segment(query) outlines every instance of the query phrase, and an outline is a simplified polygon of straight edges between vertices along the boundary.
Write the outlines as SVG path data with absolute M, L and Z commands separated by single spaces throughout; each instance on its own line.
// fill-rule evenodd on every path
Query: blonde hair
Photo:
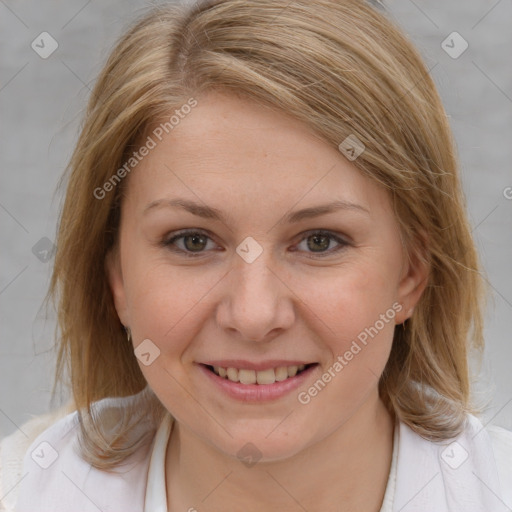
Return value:
M 84 125 L 69 165 L 69 182 L 60 222 L 54 271 L 49 294 L 57 299 L 60 334 L 56 382 L 63 381 L 64 368 L 69 371 L 71 389 L 80 416 L 83 457 L 96 467 L 109 468 L 125 459 L 147 440 L 135 426 L 147 420 L 154 426 L 165 410 L 148 387 L 115 310 L 105 270 L 105 258 L 116 244 L 124 179 L 100 198 L 93 192 L 102 187 L 127 160 L 154 124 L 169 117 L 169 113 L 206 91 L 217 90 L 254 100 L 297 118 L 335 148 L 351 134 L 364 144 L 365 150 L 354 162 L 360 171 L 388 189 L 410 256 L 423 257 L 431 267 L 427 286 L 411 318 L 396 328 L 390 357 L 379 383 L 380 395 L 391 412 L 422 436 L 435 440 L 452 438 L 462 430 L 467 412 L 476 412 L 471 404 L 468 358 L 470 348 L 483 348 L 481 301 L 482 285 L 475 248 L 467 220 L 450 127 L 429 71 L 408 39 L 381 13 L 361 0 L 219 0 L 184 6 L 170 5 L 153 7 L 126 32 L 112 52 L 94 87 L 86 112 Z M 103 418 L 96 415 L 91 404 L 104 398 L 137 395 L 132 414 L 121 414 L 115 436 L 107 436 Z

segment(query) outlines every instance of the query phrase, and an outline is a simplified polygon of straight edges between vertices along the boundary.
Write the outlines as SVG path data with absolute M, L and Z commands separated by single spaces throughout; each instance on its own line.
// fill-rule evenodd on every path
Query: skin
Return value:
M 394 421 L 379 397 L 377 383 L 389 356 L 395 326 L 409 317 L 425 286 L 428 270 L 417 258 L 407 259 L 388 193 L 362 174 L 339 151 L 314 135 L 306 126 L 283 114 L 243 99 L 217 92 L 197 97 L 198 105 L 153 149 L 129 176 L 122 208 L 119 244 L 107 261 L 110 284 L 120 321 L 131 329 L 134 348 L 148 338 L 160 349 L 160 355 L 150 366 L 139 364 L 149 385 L 176 420 L 166 454 L 166 479 L 169 510 L 225 511 L 298 510 L 379 511 L 390 471 Z M 270 359 L 302 360 L 319 363 L 302 387 L 268 403 L 242 403 L 221 393 L 199 370 L 196 362 L 226 358 L 259 361 Z M 403 308 L 306 406 L 298 402 L 298 392 L 308 389 L 359 336 L 396 302 Z M 176 207 L 146 207 L 157 199 L 186 198 L 224 211 L 226 222 L 201 218 Z M 282 220 L 286 213 L 336 200 L 348 201 L 365 209 L 344 209 L 289 225 Z M 172 234 L 186 228 L 202 230 L 209 237 L 200 242 L 180 238 L 173 247 L 191 252 L 200 246 L 198 258 L 175 252 L 163 243 Z M 262 246 L 262 254 L 249 264 L 236 253 L 237 246 L 250 235 Z M 262 454 L 257 464 L 247 468 L 237 457 L 237 452 L 250 441 Z M 307 232 L 322 229 L 346 239 L 344 245 L 331 238 L 318 241 Z

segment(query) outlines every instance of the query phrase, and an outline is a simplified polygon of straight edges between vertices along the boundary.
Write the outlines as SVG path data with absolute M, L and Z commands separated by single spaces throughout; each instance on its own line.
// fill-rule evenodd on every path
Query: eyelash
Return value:
M 212 240 L 210 236 L 205 232 L 200 230 L 185 230 L 176 233 L 171 238 L 167 238 L 162 241 L 162 245 L 177 253 L 182 253 L 185 257 L 194 258 L 199 257 L 206 252 L 205 250 L 194 253 L 181 249 L 171 247 L 178 240 L 193 235 L 199 235 L 204 236 L 210 240 Z M 314 235 L 326 236 L 340 244 L 338 248 L 316 253 L 313 252 L 309 253 L 321 258 L 325 257 L 344 249 L 349 245 L 349 242 L 330 231 L 324 230 L 313 230 L 305 233 L 298 243 L 299 243 Z

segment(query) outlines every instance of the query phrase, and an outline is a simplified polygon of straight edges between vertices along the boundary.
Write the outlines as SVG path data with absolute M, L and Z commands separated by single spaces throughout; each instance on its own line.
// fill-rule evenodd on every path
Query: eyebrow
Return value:
M 148 204 L 144 210 L 143 214 L 145 215 L 151 210 L 163 208 L 181 208 L 197 216 L 226 223 L 226 218 L 224 213 L 219 209 L 197 203 L 190 200 L 179 198 L 174 199 L 162 199 L 156 200 Z M 348 210 L 370 214 L 368 209 L 358 204 L 349 202 L 342 200 L 338 200 L 325 204 L 306 208 L 292 212 L 284 216 L 285 223 L 296 223 L 306 219 L 312 218 L 342 210 Z

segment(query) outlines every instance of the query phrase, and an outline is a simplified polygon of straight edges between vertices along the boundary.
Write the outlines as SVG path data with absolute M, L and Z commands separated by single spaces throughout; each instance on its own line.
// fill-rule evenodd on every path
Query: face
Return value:
M 366 404 L 378 401 L 378 381 L 390 353 L 395 325 L 404 321 L 421 294 L 422 270 L 408 263 L 387 192 L 362 175 L 339 151 L 313 135 L 306 126 L 293 119 L 249 101 L 215 92 L 197 98 L 198 105 L 156 145 L 129 176 L 122 208 L 118 251 L 111 254 L 108 263 L 110 283 L 121 323 L 130 327 L 141 369 L 151 388 L 183 429 L 226 454 L 235 455 L 248 442 L 255 444 L 267 460 L 285 459 L 337 431 Z M 336 202 L 331 211 L 323 207 Z

